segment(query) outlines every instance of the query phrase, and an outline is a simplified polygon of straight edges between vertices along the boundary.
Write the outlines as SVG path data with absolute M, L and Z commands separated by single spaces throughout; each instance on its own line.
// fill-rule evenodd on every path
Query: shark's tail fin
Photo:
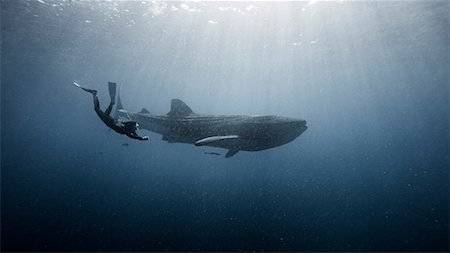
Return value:
M 116 110 L 122 110 L 124 109 L 120 98 L 120 92 L 119 94 L 120 90 L 120 86 L 119 88 L 119 91 L 117 95 L 117 97 Z
M 123 104 L 122 104 L 120 96 L 120 86 L 119 86 L 117 94 L 117 98 L 116 105 L 115 114 L 114 118 L 117 119 L 120 117 L 123 117 L 128 118 L 128 114 L 127 114 L 126 110 L 124 110 Z
M 115 103 L 116 97 L 116 83 L 112 82 L 108 82 L 108 86 L 111 102 Z
M 114 118 L 117 119 L 121 118 L 119 117 L 130 119 L 129 113 L 125 110 L 121 101 L 120 92 L 120 87 L 122 86 L 118 86 L 118 90 L 116 96 L 115 94 L 116 99 L 115 108 L 115 114 Z M 139 113 L 146 114 L 150 114 L 150 113 L 147 109 L 143 108 L 142 109 Z

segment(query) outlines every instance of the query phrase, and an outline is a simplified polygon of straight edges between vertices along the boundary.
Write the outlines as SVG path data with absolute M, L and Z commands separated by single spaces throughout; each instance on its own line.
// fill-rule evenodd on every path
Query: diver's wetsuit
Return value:
M 139 140 L 148 140 L 148 136 L 138 136 L 136 132 L 138 126 L 136 122 L 132 121 L 123 122 L 119 120 L 117 120 L 110 116 L 113 106 L 115 102 L 115 95 L 116 83 L 108 82 L 109 86 L 111 101 L 108 107 L 105 112 L 101 111 L 100 106 L 99 100 L 97 96 L 97 91 L 92 89 L 86 89 L 75 83 L 74 84 L 78 87 L 92 94 L 94 101 L 94 108 L 97 114 L 100 118 L 109 128 L 113 129 L 117 133 L 126 135 L 131 138 Z

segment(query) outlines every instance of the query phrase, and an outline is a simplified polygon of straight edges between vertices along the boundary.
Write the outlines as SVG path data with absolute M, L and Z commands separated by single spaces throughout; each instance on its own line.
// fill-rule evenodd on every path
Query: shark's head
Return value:
M 307 128 L 305 120 L 276 116 L 258 116 L 253 118 L 260 126 L 258 131 L 262 136 L 266 136 L 270 141 L 265 143 L 272 147 L 282 145 L 292 141 L 304 132 Z
M 275 121 L 274 125 L 276 126 L 279 138 L 286 139 L 284 140 L 290 141 L 294 139 L 303 133 L 307 128 L 306 124 L 306 120 L 281 117 L 275 116 L 274 122 Z
M 307 124 L 306 120 L 300 119 L 293 119 L 292 118 L 291 123 L 288 124 L 288 131 L 291 131 L 295 133 L 296 137 L 303 133 L 307 129 L 306 122 Z

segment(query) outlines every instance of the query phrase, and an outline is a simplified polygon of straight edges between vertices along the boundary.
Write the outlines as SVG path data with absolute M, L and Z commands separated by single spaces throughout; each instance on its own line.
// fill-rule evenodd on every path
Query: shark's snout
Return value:
M 307 124 L 306 120 L 296 120 L 297 125 L 301 127 L 306 126 L 306 122 Z
M 298 134 L 300 134 L 304 132 L 308 127 L 305 125 L 307 124 L 306 120 L 295 120 L 294 123 L 296 131 L 297 129 Z
M 296 119 L 292 119 L 288 124 L 289 126 L 294 128 L 297 129 L 302 129 L 306 127 L 306 122 L 307 124 L 306 120 Z

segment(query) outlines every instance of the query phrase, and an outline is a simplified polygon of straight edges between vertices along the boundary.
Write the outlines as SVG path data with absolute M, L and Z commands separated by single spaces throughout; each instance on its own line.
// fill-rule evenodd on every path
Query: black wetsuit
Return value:
M 137 127 L 137 123 L 133 121 L 128 121 L 124 122 L 119 120 L 117 120 L 110 116 L 113 107 L 115 102 L 115 83 L 109 83 L 110 87 L 111 101 L 108 107 L 105 112 L 101 111 L 100 106 L 99 100 L 97 96 L 97 90 L 87 89 L 82 87 L 76 84 L 75 85 L 84 90 L 92 94 L 94 101 L 94 108 L 97 114 L 100 118 L 109 128 L 113 129 L 117 133 L 126 135 L 131 138 L 139 140 L 148 140 L 148 136 L 140 136 L 136 134 Z M 111 92 L 112 85 L 114 88 L 114 98 Z

